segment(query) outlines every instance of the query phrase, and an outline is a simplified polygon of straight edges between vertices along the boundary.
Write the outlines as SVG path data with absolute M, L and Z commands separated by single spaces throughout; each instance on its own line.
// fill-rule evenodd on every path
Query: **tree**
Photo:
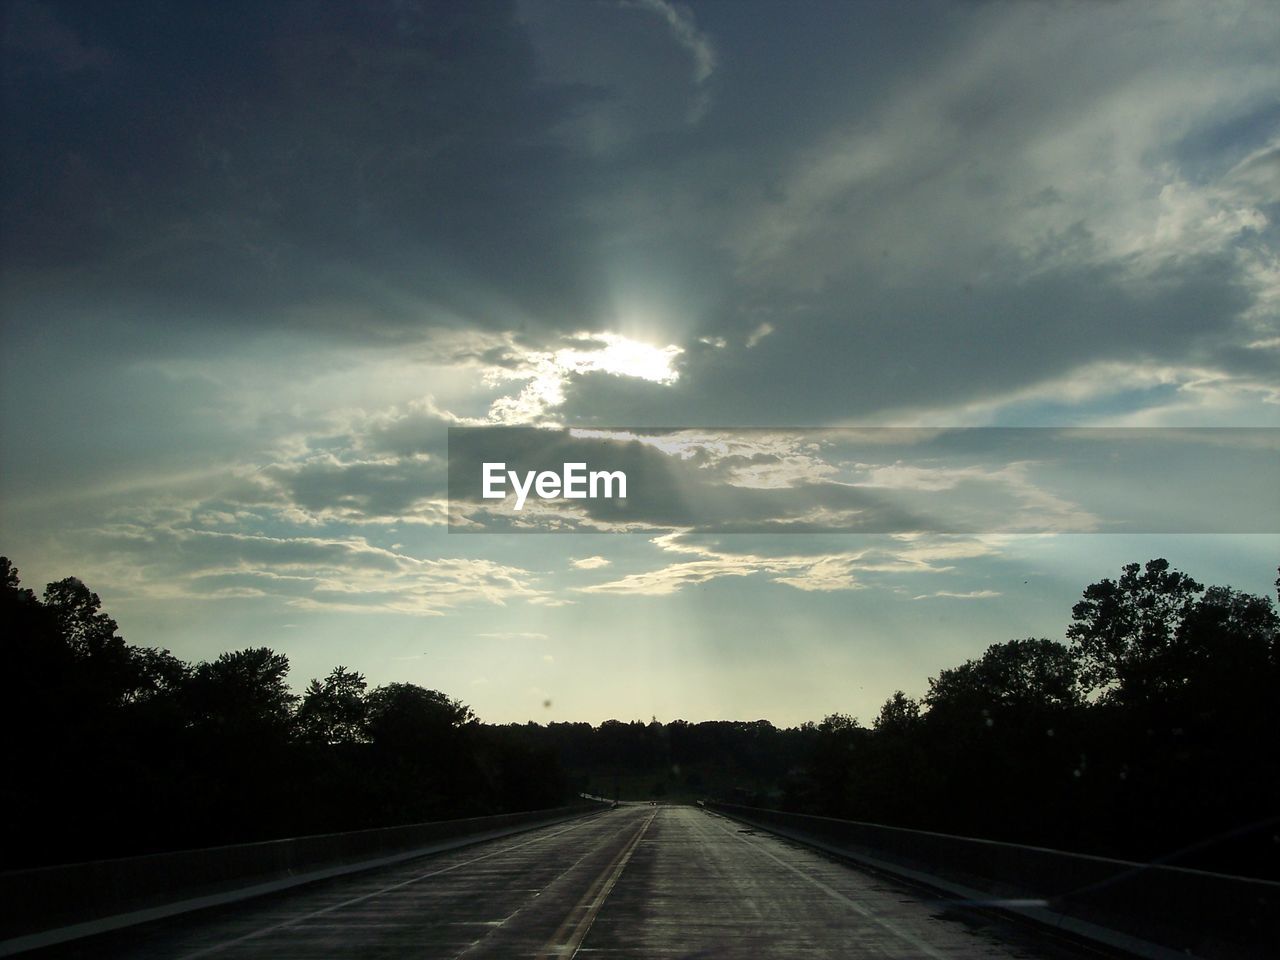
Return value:
M 33 708 L 43 712 L 51 708 L 49 692 L 63 683 L 74 666 L 75 656 L 61 634 L 57 622 L 50 611 L 36 598 L 32 590 L 21 587 L 18 571 L 6 557 L 0 557 L 0 635 L 0 648 L 4 652 L 6 671 L 14 688 L 3 700 L 3 708 L 12 709 L 15 719 L 28 714 Z
M 919 723 L 921 706 L 918 700 L 908 697 L 903 691 L 899 690 L 888 698 L 881 708 L 873 726 L 877 733 L 900 734 L 907 733 Z
M 130 702 L 149 702 L 156 699 L 177 697 L 181 694 L 190 676 L 190 667 L 166 649 L 129 647 L 129 653 L 136 680 L 135 685 L 128 698 Z
M 287 656 L 262 647 L 221 654 L 215 661 L 200 663 L 194 670 L 188 684 L 188 694 L 196 721 L 231 734 L 281 733 L 288 730 L 297 698 L 286 685 L 289 663 Z
M 19 571 L 6 556 L 0 556 L 0 589 L 6 597 L 11 596 L 15 599 L 24 600 L 28 602 L 34 601 L 34 593 L 29 589 L 22 588 L 20 584 Z
M 828 715 L 818 724 L 817 729 L 820 734 L 838 739 L 859 736 L 864 730 L 857 718 L 850 715 L 836 712 Z
M 1183 617 L 1177 628 L 1176 641 L 1180 665 L 1186 675 L 1184 685 L 1202 705 L 1208 700 L 1236 702 L 1252 698 L 1270 700 L 1274 694 L 1274 683 L 1280 670 L 1280 621 L 1269 597 L 1258 597 L 1225 587 L 1211 586 Z
M 430 749 L 476 718 L 470 707 L 435 690 L 429 690 L 413 683 L 391 683 L 377 687 L 367 698 L 367 729 L 371 740 L 376 744 L 398 750 Z
M 833 713 L 826 716 L 816 727 L 816 735 L 811 742 L 808 769 L 818 808 L 835 815 L 853 815 L 859 812 L 857 796 L 859 784 L 856 773 L 865 755 L 865 750 L 871 735 L 852 715 Z
M 1025 638 L 991 645 L 978 660 L 971 659 L 957 667 L 941 670 L 938 677 L 929 679 L 930 688 L 924 699 L 930 708 L 930 717 L 936 721 L 943 716 L 965 715 L 971 718 L 980 715 L 989 719 L 998 711 L 1075 707 L 1081 700 L 1076 666 L 1069 650 L 1061 644 L 1044 638 Z
M 125 641 L 116 634 L 119 625 L 110 617 L 101 611 L 101 601 L 98 595 L 89 590 L 82 581 L 73 576 L 48 585 L 44 592 L 44 604 L 55 616 L 67 641 L 83 659 L 100 656 L 110 651 L 123 649 Z
M 122 703 L 133 698 L 140 684 L 145 682 L 139 675 L 139 664 L 123 638 L 118 635 L 116 621 L 101 611 L 101 599 L 78 578 L 70 577 L 47 585 L 44 594 L 44 608 L 53 617 L 62 641 L 70 651 L 75 663 L 76 684 L 86 705 Z
M 1167 560 L 1154 558 L 1143 567 L 1136 563 L 1126 565 L 1118 581 L 1105 579 L 1086 588 L 1082 600 L 1073 607 L 1072 622 L 1067 631 L 1086 692 L 1102 692 L 1103 698 L 1139 702 L 1160 699 L 1186 682 L 1188 666 L 1179 643 L 1179 627 L 1204 587 L 1192 578 L 1171 568 Z
M 367 684 L 363 675 L 339 665 L 322 681 L 313 679 L 306 689 L 296 716 L 303 739 L 322 744 L 357 743 L 367 739 L 366 725 L 367 709 L 365 694 Z

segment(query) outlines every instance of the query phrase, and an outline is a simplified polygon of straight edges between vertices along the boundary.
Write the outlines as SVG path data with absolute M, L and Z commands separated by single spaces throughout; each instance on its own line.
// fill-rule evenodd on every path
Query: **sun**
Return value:
M 614 333 L 591 333 L 583 332 L 575 335 L 572 339 L 582 343 L 582 347 L 574 346 L 563 348 L 554 353 L 554 364 L 563 371 L 580 373 L 602 372 L 614 375 L 632 377 L 666 385 L 674 384 L 680 375 L 673 364 L 684 350 L 674 345 L 658 347 Z

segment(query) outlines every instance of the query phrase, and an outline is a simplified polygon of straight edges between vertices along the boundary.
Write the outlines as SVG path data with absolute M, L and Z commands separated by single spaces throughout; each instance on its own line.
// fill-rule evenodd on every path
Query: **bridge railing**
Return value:
M 877 868 L 928 884 L 949 894 L 954 902 L 1010 910 L 1039 921 L 1146 957 L 1197 957 L 1215 960 L 1275 956 L 1280 940 L 1280 883 L 1163 865 L 1145 864 L 1022 845 L 706 801 L 704 807 L 739 821 L 831 851 Z
M 0 956 L 39 946 L 274 891 L 318 879 L 385 864 L 571 819 L 601 810 L 601 805 L 585 803 L 552 809 L 311 836 L 21 870 L 0 873 Z

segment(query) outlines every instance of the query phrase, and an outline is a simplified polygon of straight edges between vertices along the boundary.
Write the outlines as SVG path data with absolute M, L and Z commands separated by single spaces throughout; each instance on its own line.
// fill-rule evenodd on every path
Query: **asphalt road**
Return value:
M 814 852 L 693 807 L 624 806 L 599 815 L 222 908 L 164 920 L 30 954 L 42 958 L 164 958 L 170 960 L 261 958 L 330 960 L 334 958 L 622 958 L 927 958 L 953 960 L 1073 956 L 1072 947 L 1030 940 L 1015 928 L 954 914 L 918 890 L 856 870 Z

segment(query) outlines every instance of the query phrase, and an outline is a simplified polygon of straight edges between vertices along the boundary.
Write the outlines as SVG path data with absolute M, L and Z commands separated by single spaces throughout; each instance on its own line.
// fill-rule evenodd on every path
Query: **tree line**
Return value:
M 828 716 L 821 724 L 805 774 L 787 783 L 778 804 L 794 810 L 1137 859 L 1162 859 L 1183 866 L 1280 877 L 1280 623 L 1270 598 L 1202 584 L 1160 559 L 1126 565 L 1119 577 L 1090 584 L 1072 611 L 1064 643 L 1039 637 L 993 644 L 981 656 L 937 673 L 919 701 L 898 691 L 885 702 L 869 730 L 847 716 Z
M 0 788 L 0 866 L 17 867 L 555 806 L 570 794 L 556 758 L 544 747 L 515 740 L 479 723 L 468 705 L 412 683 L 388 683 L 370 690 L 363 676 L 340 665 L 295 695 L 288 684 L 289 658 L 262 646 L 225 653 L 209 661 L 189 665 L 166 650 L 129 645 L 92 591 L 74 576 L 48 585 L 41 598 L 22 586 L 12 562 L 0 557 L 0 622 L 3 626 L 3 660 L 11 672 L 7 696 L 0 698 L 0 722 L 5 732 L 4 780 Z
M 387 683 L 370 690 L 362 675 L 341 665 L 294 694 L 286 656 L 260 646 L 189 665 L 166 651 L 127 644 L 95 595 L 75 577 L 50 584 L 39 598 L 21 585 L 12 564 L 0 557 L 0 620 L 13 681 L 3 701 L 7 776 L 1 791 L 4 866 L 27 865 L 554 806 L 581 792 L 632 799 L 726 799 L 796 811 L 1140 859 L 1173 856 L 1177 864 L 1276 877 L 1280 803 L 1280 714 L 1275 695 L 1280 674 L 1280 622 L 1270 599 L 1200 583 L 1161 560 L 1125 566 L 1118 578 L 1090 584 L 1072 611 L 1064 642 L 1034 637 L 993 644 L 980 656 L 937 673 L 919 699 L 895 691 L 868 727 L 844 713 L 783 730 L 766 721 L 483 724 L 463 702 L 411 683 Z

